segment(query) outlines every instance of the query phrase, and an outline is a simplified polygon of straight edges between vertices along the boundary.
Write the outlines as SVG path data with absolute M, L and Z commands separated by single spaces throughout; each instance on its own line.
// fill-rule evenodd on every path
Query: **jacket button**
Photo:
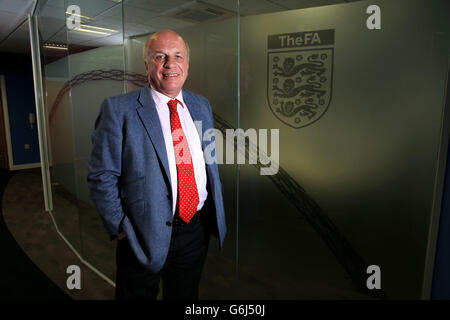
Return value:
M 167 220 L 166 225 L 170 227 L 172 224 L 169 220 L 168 222 Z

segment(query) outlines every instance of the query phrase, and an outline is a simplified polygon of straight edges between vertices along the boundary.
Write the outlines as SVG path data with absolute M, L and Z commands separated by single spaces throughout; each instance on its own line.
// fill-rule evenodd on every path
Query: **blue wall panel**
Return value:
M 29 114 L 35 114 L 35 104 L 34 95 L 33 78 L 31 73 L 22 73 L 18 74 L 5 74 L 5 80 L 9 117 L 11 140 L 14 165 L 21 165 L 40 162 L 39 146 L 37 126 L 35 122 L 32 127 L 29 120 Z M 29 149 L 24 148 L 27 143 L 29 145 Z

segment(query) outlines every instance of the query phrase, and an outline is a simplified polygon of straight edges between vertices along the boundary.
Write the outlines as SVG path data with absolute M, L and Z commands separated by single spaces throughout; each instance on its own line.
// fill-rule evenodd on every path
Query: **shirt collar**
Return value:
M 167 104 L 172 98 L 165 95 L 151 88 L 152 96 L 158 109 L 160 108 L 167 107 Z M 182 90 L 180 90 L 180 93 L 176 96 L 175 100 L 176 98 L 180 103 L 183 108 L 184 108 L 185 104 L 183 99 Z

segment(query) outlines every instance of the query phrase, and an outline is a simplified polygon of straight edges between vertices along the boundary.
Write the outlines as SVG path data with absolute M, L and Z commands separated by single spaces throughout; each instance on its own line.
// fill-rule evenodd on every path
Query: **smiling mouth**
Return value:
M 169 74 L 163 74 L 163 78 L 165 79 L 170 78 L 177 77 L 180 75 L 177 73 L 173 73 Z

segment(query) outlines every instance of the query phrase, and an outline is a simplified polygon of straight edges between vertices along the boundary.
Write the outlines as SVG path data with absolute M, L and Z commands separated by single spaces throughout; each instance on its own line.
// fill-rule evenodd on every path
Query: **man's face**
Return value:
M 187 77 L 189 65 L 187 48 L 182 38 L 175 33 L 167 31 L 159 33 L 156 37 L 147 43 L 149 51 L 147 60 L 145 64 L 148 80 L 154 89 L 174 99 L 181 90 Z

